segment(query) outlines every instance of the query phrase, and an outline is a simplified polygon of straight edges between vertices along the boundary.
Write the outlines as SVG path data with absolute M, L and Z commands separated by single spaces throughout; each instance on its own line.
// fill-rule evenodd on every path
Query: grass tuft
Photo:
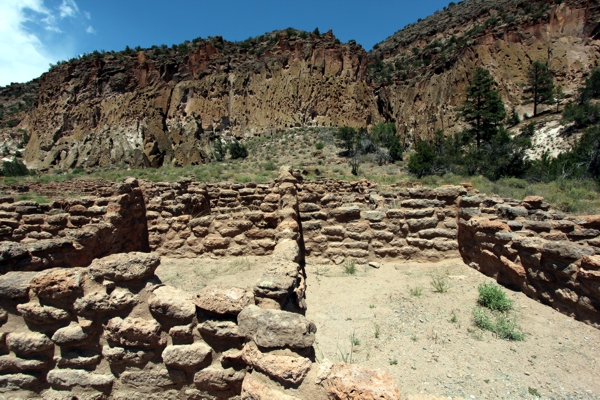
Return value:
M 354 259 L 348 259 L 350 260 L 346 260 L 343 265 L 344 271 L 346 274 L 351 275 L 355 275 L 357 270 L 356 269 L 356 260 Z
M 513 301 L 507 297 L 506 293 L 497 285 L 493 283 L 483 284 L 478 286 L 479 296 L 478 301 L 479 305 L 486 307 L 491 310 L 504 312 L 513 309 Z

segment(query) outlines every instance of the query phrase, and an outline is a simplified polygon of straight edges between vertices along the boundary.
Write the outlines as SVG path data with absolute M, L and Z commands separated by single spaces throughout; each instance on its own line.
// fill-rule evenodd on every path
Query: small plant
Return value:
M 447 271 L 444 273 L 440 273 L 432 276 L 432 279 L 430 283 L 433 288 L 435 292 L 442 293 L 448 292 L 450 288 L 450 286 L 448 278 L 449 273 Z
M 421 296 L 423 292 L 423 288 L 419 286 L 417 286 L 417 287 L 409 289 L 411 295 L 416 297 L 420 297 Z
M 343 265 L 344 271 L 347 274 L 352 275 L 356 274 L 356 260 L 354 259 L 348 259 L 350 260 L 346 260 Z
M 458 319 L 455 313 L 453 312 L 451 316 L 450 321 L 452 323 L 457 323 L 458 321 Z
M 418 340 L 418 336 L 416 334 L 412 334 L 411 336 L 411 340 L 414 342 L 417 342 Z
M 369 307 L 369 308 L 374 309 L 375 307 L 375 305 L 374 304 L 370 304 Z
M 380 335 L 380 326 L 377 324 L 375 324 L 375 338 L 377 338 L 378 339 Z
M 528 390 L 529 394 L 536 397 L 541 397 L 541 395 L 537 389 L 529 387 Z
M 352 344 L 355 346 L 359 346 L 361 344 L 360 339 L 354 336 L 354 333 L 353 336 L 351 340 L 352 340 Z
M 481 329 L 495 333 L 501 339 L 513 341 L 520 341 L 524 340 L 524 335 L 520 330 L 520 328 L 517 323 L 516 316 L 496 311 L 495 313 L 481 307 L 475 307 L 473 315 L 475 324 L 477 326 Z
M 396 365 L 398 364 L 398 360 L 396 358 L 393 358 L 389 359 L 389 364 L 392 365 Z
M 317 142 L 315 145 L 316 149 L 318 150 L 322 150 L 325 146 L 326 145 L 322 142 Z
M 478 302 L 481 306 L 489 308 L 490 310 L 499 311 L 503 312 L 511 310 L 513 306 L 513 301 L 507 297 L 506 293 L 496 284 L 491 283 L 489 284 L 485 284 L 479 285 L 478 289 L 479 295 Z

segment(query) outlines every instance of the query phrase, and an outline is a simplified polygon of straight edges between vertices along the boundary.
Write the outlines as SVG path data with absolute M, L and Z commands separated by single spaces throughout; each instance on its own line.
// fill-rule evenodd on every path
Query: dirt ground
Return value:
M 346 361 L 388 372 L 394 377 L 403 395 L 434 395 L 457 399 L 600 399 L 600 331 L 557 312 L 517 292 L 506 291 L 514 303 L 518 322 L 525 337 L 525 341 L 506 341 L 473 325 L 473 312 L 478 296 L 477 286 L 492 280 L 471 269 L 458 259 L 435 263 L 417 262 L 382 262 L 379 269 L 357 264 L 355 274 L 349 274 L 339 265 L 320 265 L 308 258 L 306 269 L 308 280 L 306 316 L 315 322 L 318 328 L 315 346 L 317 361 L 327 359 L 333 362 Z M 268 258 L 242 257 L 223 260 L 204 258 L 192 260 L 164 259 L 156 273 L 163 282 L 179 287 L 192 293 L 210 282 L 218 282 L 250 288 L 258 279 Z M 431 280 L 444 276 L 449 285 L 448 292 L 435 292 Z

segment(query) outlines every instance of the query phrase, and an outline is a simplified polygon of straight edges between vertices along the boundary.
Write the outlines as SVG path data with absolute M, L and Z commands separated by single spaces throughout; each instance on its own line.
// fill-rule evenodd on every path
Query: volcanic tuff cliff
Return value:
M 131 167 L 198 164 L 210 160 L 210 143 L 216 130 L 241 139 L 298 126 L 366 126 L 382 121 L 394 121 L 410 143 L 416 136 L 428 136 L 436 129 L 454 132 L 461 128 L 454 110 L 461 103 L 472 72 L 478 65 L 490 69 L 498 82 L 507 107 L 516 107 L 520 114 L 531 113 L 530 106 L 521 106 L 522 86 L 527 68 L 533 60 L 548 60 L 565 92 L 572 95 L 581 78 L 600 58 L 598 34 L 600 7 L 596 0 L 538 1 L 508 0 L 470 0 L 448 7 L 415 24 L 411 24 L 379 44 L 369 53 L 353 42 L 341 43 L 330 32 L 320 35 L 288 29 L 233 44 L 220 38 L 198 39 L 172 48 L 164 46 L 113 53 L 93 53 L 56 66 L 40 78 L 37 102 L 20 126 L 33 135 L 25 153 L 26 164 L 37 169 L 123 164 Z

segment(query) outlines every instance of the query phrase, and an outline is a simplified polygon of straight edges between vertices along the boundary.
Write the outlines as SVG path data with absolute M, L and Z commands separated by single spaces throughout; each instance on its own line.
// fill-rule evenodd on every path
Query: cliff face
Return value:
M 348 124 L 363 126 L 379 119 L 374 95 L 366 83 L 367 53 L 359 46 L 339 43 L 331 34 L 303 38 L 283 32 L 252 44 L 264 53 L 259 55 L 250 48 L 222 41 L 218 38 L 191 44 L 184 55 L 170 50 L 157 58 L 151 51 L 102 56 L 90 60 L 74 61 L 58 66 L 41 78 L 38 102 L 33 112 L 29 129 L 34 133 L 26 151 L 26 161 L 31 167 L 40 168 L 109 165 L 123 162 L 132 167 L 170 165 L 183 166 L 206 162 L 210 156 L 209 141 L 214 130 L 225 131 L 236 137 L 265 134 L 280 129 L 306 125 L 333 126 Z
M 397 122 L 399 130 L 411 138 L 415 136 L 430 137 L 436 129 L 444 129 L 446 133 L 456 132 L 464 128 L 456 116 L 455 108 L 461 106 L 466 88 L 475 69 L 480 66 L 490 70 L 498 84 L 508 112 L 514 107 L 520 115 L 533 115 L 533 105 L 523 105 L 522 101 L 527 69 L 533 61 L 548 61 L 557 85 L 561 85 L 568 97 L 575 94 L 583 75 L 600 62 L 600 43 L 596 38 L 598 5 L 592 2 L 580 1 L 564 2 L 558 6 L 545 2 L 523 2 L 507 0 L 494 2 L 468 2 L 461 8 L 457 5 L 430 17 L 433 21 L 424 20 L 422 26 L 411 26 L 383 42 L 373 52 L 372 57 L 379 60 L 379 70 L 372 74 L 372 81 L 383 117 Z M 466 20 L 466 11 L 475 18 Z M 393 66 L 410 66 L 400 69 Z M 532 8 L 524 9 L 527 4 Z
M 288 29 L 238 43 L 225 42 L 221 38 L 197 39 L 169 49 L 165 46 L 111 53 L 95 53 L 57 66 L 40 78 L 38 99 L 29 115 L 21 124 L 32 136 L 24 156 L 29 167 L 41 169 L 116 165 L 135 167 L 170 165 L 183 166 L 207 162 L 211 158 L 210 142 L 216 130 L 227 136 L 246 138 L 298 126 L 366 126 L 383 121 L 395 122 L 409 144 L 416 137 L 427 137 L 440 128 L 450 133 L 463 129 L 454 109 L 463 102 L 465 89 L 475 68 L 481 66 L 490 70 L 499 84 L 508 109 L 515 107 L 520 114 L 531 113 L 531 106 L 522 106 L 523 83 L 528 66 L 535 60 L 549 61 L 558 82 L 569 96 L 573 94 L 583 75 L 600 62 L 599 20 L 600 6 L 593 0 L 539 1 L 506 0 L 486 1 L 468 0 L 439 12 L 421 22 L 406 27 L 381 43 L 369 54 L 353 42 L 342 45 L 331 33 L 317 35 Z

